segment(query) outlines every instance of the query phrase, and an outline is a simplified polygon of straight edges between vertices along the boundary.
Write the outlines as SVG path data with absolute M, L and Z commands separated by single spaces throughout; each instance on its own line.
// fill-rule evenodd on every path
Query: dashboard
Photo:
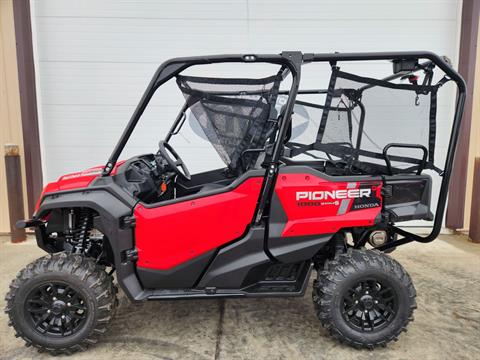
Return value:
M 159 155 L 149 154 L 144 154 L 129 159 L 119 167 L 115 176 L 115 182 L 134 197 L 146 203 L 152 203 L 173 198 L 174 194 L 174 180 L 176 176 L 176 172 L 170 168 L 169 164 Z

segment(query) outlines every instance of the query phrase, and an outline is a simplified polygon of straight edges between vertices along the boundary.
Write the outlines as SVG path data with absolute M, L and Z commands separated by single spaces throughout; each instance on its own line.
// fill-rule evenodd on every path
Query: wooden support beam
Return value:
M 475 159 L 474 173 L 473 188 L 472 198 L 471 211 L 469 231 L 469 235 L 470 239 L 474 242 L 480 243 L 480 156 Z
M 13 5 L 17 52 L 18 76 L 20 94 L 21 116 L 22 120 L 26 178 L 28 211 L 30 217 L 33 213 L 35 204 L 41 193 L 43 185 L 41 159 L 36 94 L 35 73 L 33 53 L 31 24 L 30 9 L 30 4 L 29 0 L 14 0 Z
M 454 230 L 464 228 L 464 217 L 466 201 L 466 191 L 469 155 L 469 143 L 472 119 L 472 110 L 474 102 L 473 95 L 474 83 L 475 79 L 476 51 L 478 33 L 480 12 L 480 1 L 474 0 L 463 0 L 459 62 L 458 70 L 465 80 L 467 85 L 467 95 L 458 144 L 454 163 L 449 192 L 449 197 L 446 216 L 446 226 Z

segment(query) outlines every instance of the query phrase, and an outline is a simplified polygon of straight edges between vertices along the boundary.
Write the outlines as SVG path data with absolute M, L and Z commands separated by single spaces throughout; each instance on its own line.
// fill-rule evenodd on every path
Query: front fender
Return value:
M 42 200 L 35 217 L 39 220 L 51 210 L 63 208 L 82 207 L 91 208 L 99 214 L 98 221 L 95 222 L 95 227 L 107 237 L 114 256 L 114 263 L 117 274 L 117 281 L 129 298 L 133 301 L 143 290 L 135 272 L 135 266 L 133 262 L 121 258 L 126 251 L 134 248 L 134 232 L 133 228 L 126 226 L 122 226 L 122 219 L 127 216 L 131 215 L 135 202 L 133 198 L 129 199 L 123 194 L 116 194 L 111 185 L 107 188 L 102 186 L 59 192 L 45 194 Z M 38 246 L 48 252 L 53 252 L 49 248 L 46 242 L 45 226 L 41 225 L 36 228 L 36 234 Z

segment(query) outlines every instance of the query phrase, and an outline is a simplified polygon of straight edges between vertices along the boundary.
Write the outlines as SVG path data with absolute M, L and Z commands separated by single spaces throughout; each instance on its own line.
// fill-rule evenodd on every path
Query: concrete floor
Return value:
M 144 359 L 358 359 L 480 359 L 480 245 L 470 243 L 460 236 L 443 236 L 432 244 L 413 244 L 404 246 L 392 253 L 411 274 L 418 293 L 418 309 L 407 333 L 402 334 L 398 342 L 390 344 L 387 348 L 370 351 L 353 349 L 333 341 L 320 326 L 314 315 L 310 288 L 304 298 L 276 299 L 218 300 L 152 302 L 132 305 L 122 295 L 118 312 L 109 331 L 96 346 L 83 353 L 73 355 L 69 359 L 120 359 L 128 356 L 137 360 Z M 11 244 L 0 240 L 0 307 L 4 309 L 5 303 L 3 297 L 11 280 L 19 269 L 42 254 L 32 240 L 19 244 Z M 14 337 L 12 329 L 8 327 L 6 315 L 2 312 L 0 316 L 0 359 L 48 359 L 49 355 L 39 354 L 34 349 L 24 347 L 22 341 Z

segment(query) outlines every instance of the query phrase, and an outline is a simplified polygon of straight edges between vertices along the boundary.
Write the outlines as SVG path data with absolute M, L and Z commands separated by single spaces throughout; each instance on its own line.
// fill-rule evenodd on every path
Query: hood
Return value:
M 92 181 L 96 178 L 101 175 L 104 166 L 100 165 L 78 172 L 66 174 L 58 178 L 58 180 L 47 184 L 44 188 L 35 208 L 35 212 L 37 210 L 44 195 L 44 194 L 54 192 L 82 188 L 89 186 Z M 116 163 L 116 164 L 110 175 L 115 175 L 118 167 L 126 161 L 120 161 Z
M 78 172 L 70 173 L 62 176 L 55 182 L 49 183 L 45 188 L 50 188 L 55 191 L 74 189 L 79 188 L 86 187 L 97 177 L 102 173 L 103 166 L 97 166 Z

